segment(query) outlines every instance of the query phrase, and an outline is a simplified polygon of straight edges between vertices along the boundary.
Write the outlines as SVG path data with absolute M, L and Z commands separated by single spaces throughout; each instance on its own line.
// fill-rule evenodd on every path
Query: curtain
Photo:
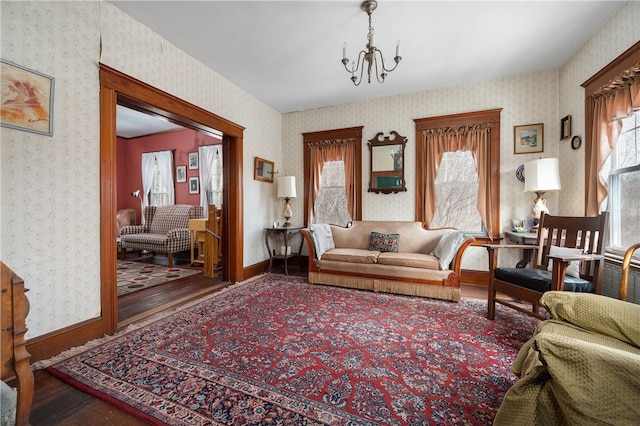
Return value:
M 143 189 L 141 194 L 142 200 L 143 211 L 141 213 L 141 223 L 145 223 L 144 212 L 144 207 L 147 207 L 149 204 L 149 195 L 152 188 L 154 176 L 155 161 L 156 161 L 155 153 L 142 153 L 142 163 L 141 167 L 142 175 L 142 181 Z
M 223 189 L 222 172 L 223 163 L 222 156 L 222 145 L 199 146 L 199 154 L 200 164 L 199 175 L 201 186 L 200 203 L 203 208 L 205 217 L 208 217 L 208 204 L 216 205 L 217 209 L 222 209 L 222 187 Z
M 154 153 L 160 173 L 160 177 L 163 181 L 164 187 L 166 191 L 167 199 L 167 205 L 171 205 L 175 204 L 175 193 L 173 171 L 173 151 L 162 151 Z
M 421 216 L 415 219 L 430 224 L 435 214 L 436 208 L 436 195 L 435 184 L 439 165 L 445 152 L 453 152 L 461 150 L 468 150 L 472 153 L 478 178 L 478 196 L 477 209 L 489 236 L 492 235 L 493 228 L 492 217 L 493 209 L 499 207 L 492 205 L 490 162 L 490 140 L 492 124 L 487 123 L 475 125 L 423 130 L 422 139 L 416 148 L 416 155 L 424 159 L 425 173 L 416 178 L 416 184 L 424 195 L 421 208 Z
M 315 211 L 314 206 L 321 184 L 320 180 L 322 175 L 323 167 L 325 162 L 336 161 L 341 161 L 344 163 L 345 187 L 348 211 L 351 217 L 355 217 L 355 210 L 357 189 L 355 188 L 356 182 L 355 158 L 356 138 L 348 138 L 346 139 L 338 139 L 310 142 L 308 144 L 310 150 L 309 163 L 310 174 L 308 192 L 307 216 L 309 224 L 315 223 L 314 221 Z
M 632 115 L 634 111 L 640 109 L 640 62 L 607 84 L 591 95 L 593 106 L 592 129 L 592 144 L 587 162 L 586 181 L 587 191 L 585 200 L 586 204 L 586 215 L 593 216 L 599 214 L 605 207 L 603 203 L 608 193 L 607 176 L 601 173 L 603 166 L 615 147 L 622 127 L 622 119 Z

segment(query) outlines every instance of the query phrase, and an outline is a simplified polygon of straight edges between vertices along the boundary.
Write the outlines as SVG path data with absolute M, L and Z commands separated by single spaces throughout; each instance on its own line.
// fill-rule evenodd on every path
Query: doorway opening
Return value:
M 205 134 L 222 134 L 223 157 L 225 161 L 223 172 L 223 203 L 225 207 L 221 219 L 226 232 L 222 244 L 222 280 L 230 282 L 242 281 L 243 277 L 243 224 L 242 175 L 242 140 L 244 128 L 200 108 L 150 86 L 103 65 L 100 65 L 101 141 L 100 156 L 101 170 L 100 174 L 101 198 L 101 304 L 103 331 L 109 335 L 118 329 L 118 312 L 116 262 L 117 255 L 115 218 L 117 206 L 117 149 L 116 138 L 117 118 L 116 109 L 119 104 L 161 117 L 166 120 Z

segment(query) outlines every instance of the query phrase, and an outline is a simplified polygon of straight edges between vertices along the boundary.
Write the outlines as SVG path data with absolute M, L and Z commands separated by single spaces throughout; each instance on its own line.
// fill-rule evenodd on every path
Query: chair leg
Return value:
M 120 251 L 120 258 L 121 260 L 125 260 L 126 258 L 126 248 L 121 248 Z
M 173 255 L 172 253 L 168 253 L 168 267 L 173 267 Z
M 496 304 L 495 299 L 496 293 L 495 289 L 494 278 L 490 277 L 488 285 L 488 305 L 487 318 L 494 321 L 495 315 L 495 306 Z

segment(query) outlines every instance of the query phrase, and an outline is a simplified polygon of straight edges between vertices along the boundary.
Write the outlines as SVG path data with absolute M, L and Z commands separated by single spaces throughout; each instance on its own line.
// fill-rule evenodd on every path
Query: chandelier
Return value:
M 347 71 L 351 74 L 351 80 L 356 87 L 362 82 L 365 65 L 366 61 L 367 75 L 368 83 L 371 83 L 371 75 L 375 67 L 375 76 L 379 83 L 383 83 L 388 73 L 394 70 L 402 58 L 400 55 L 400 40 L 397 41 L 394 60 L 396 64 L 391 68 L 386 67 L 382 53 L 374 44 L 374 30 L 372 26 L 372 13 L 377 7 L 377 0 L 365 0 L 361 5 L 361 9 L 367 13 L 369 22 L 366 49 L 359 52 L 357 61 L 351 61 L 351 67 L 348 66 L 349 60 L 347 57 L 347 47 L 345 42 L 343 46 L 343 56 L 342 63 Z

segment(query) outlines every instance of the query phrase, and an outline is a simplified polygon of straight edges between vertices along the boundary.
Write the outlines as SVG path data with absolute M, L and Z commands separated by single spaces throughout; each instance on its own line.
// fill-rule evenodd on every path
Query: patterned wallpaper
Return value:
M 244 267 L 267 259 L 262 228 L 281 218 L 282 203 L 275 198 L 275 185 L 252 180 L 253 157 L 257 156 L 274 161 L 280 175 L 299 175 L 297 191 L 302 195 L 302 132 L 364 125 L 364 138 L 371 138 L 377 132 L 395 130 L 409 138 L 407 149 L 407 178 L 409 191 L 403 194 L 381 195 L 364 193 L 365 219 L 413 220 L 413 190 L 415 141 L 413 119 L 492 108 L 502 108 L 501 218 L 504 226 L 510 218 L 526 215 L 531 197 L 523 192 L 513 174 L 518 166 L 536 155 L 513 155 L 513 126 L 518 124 L 545 123 L 545 156 L 584 154 L 567 151 L 568 143 L 558 141 L 560 118 L 569 113 L 574 116 L 574 128 L 585 121 L 580 116 L 583 105 L 579 84 L 639 39 L 637 22 L 640 18 L 640 3 L 629 2 L 559 71 L 546 72 L 283 115 L 260 102 L 187 55 L 155 33 L 104 1 L 53 2 L 1 1 L 1 57 L 55 77 L 54 134 L 53 138 L 4 128 L 0 129 L 1 172 L 0 258 L 26 281 L 31 304 L 28 339 L 98 316 L 100 311 L 99 170 L 99 92 L 98 66 L 100 62 L 197 105 L 245 127 L 243 173 L 245 208 Z M 580 183 L 569 180 L 581 176 L 581 162 L 570 161 L 563 173 L 564 190 L 548 196 L 552 211 L 581 211 Z M 470 253 L 463 267 L 484 267 L 483 255 Z M 301 197 L 291 201 L 295 218 L 302 218 Z M 369 161 L 366 150 L 363 166 Z M 389 210 L 389 200 L 397 207 Z
M 267 258 L 262 229 L 279 216 L 281 207 L 275 196 L 275 185 L 253 181 L 253 157 L 257 156 L 275 161 L 277 169 L 281 169 L 282 115 L 254 98 L 207 68 L 110 4 L 103 2 L 6 2 L 2 1 L 2 58 L 55 77 L 54 137 L 47 137 L 5 128 L 1 128 L 2 148 L 1 170 L 2 186 L 2 241 L 0 256 L 27 284 L 31 306 L 27 338 L 32 338 L 100 315 L 99 166 L 99 62 L 215 113 L 246 128 L 243 141 L 245 218 L 244 266 L 254 264 Z

